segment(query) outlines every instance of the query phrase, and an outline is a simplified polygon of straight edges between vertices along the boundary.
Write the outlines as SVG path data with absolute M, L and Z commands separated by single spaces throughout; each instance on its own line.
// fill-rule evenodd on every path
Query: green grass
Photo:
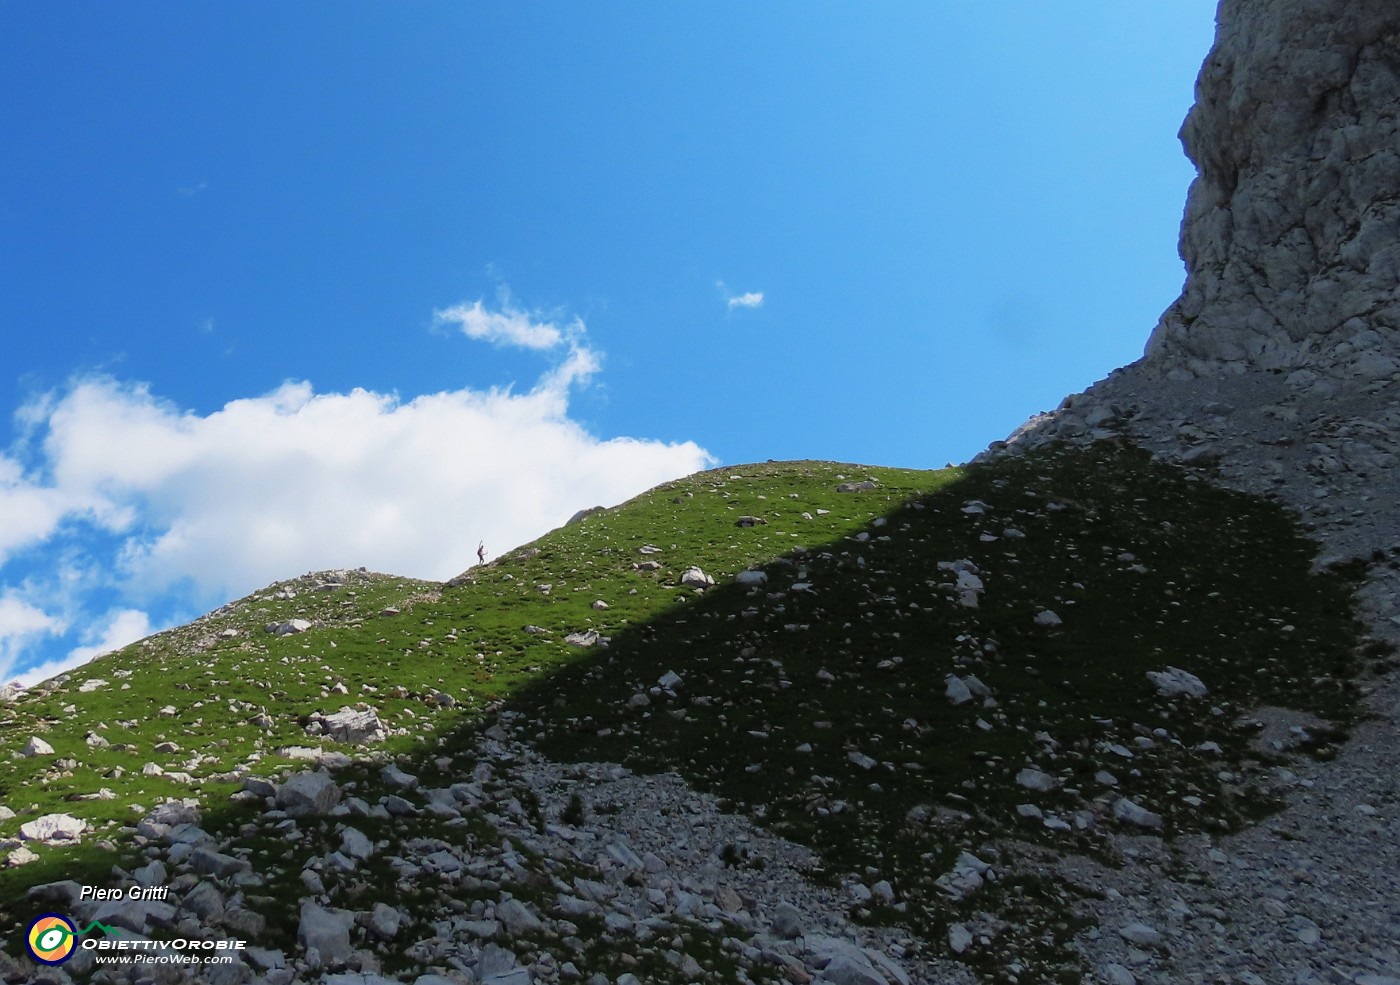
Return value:
M 1301 708 L 1336 723 L 1338 740 L 1356 719 L 1353 676 L 1361 641 L 1346 577 L 1308 573 L 1315 547 L 1273 503 L 1222 491 L 1134 450 L 1103 445 L 934 472 L 808 462 L 742 466 L 693 475 L 566 527 L 447 586 L 357 573 L 327 592 L 305 579 L 273 586 L 199 621 L 83 667 L 53 691 L 0 709 L 8 749 L 39 733 L 57 749 L 58 757 L 0 759 L 0 800 L 22 815 L 0 825 L 4 837 L 31 815 L 64 809 L 120 836 L 121 826 L 165 796 L 202 796 L 213 812 L 209 824 L 238 830 L 227 801 L 236 767 L 267 776 L 291 764 L 281 749 L 318 743 L 303 731 L 309 714 L 367 702 L 394 731 L 383 752 L 409 756 L 426 784 L 451 781 L 491 711 L 504 705 L 527 714 L 528 731 L 550 756 L 675 771 L 783 834 L 818 849 L 826 876 L 891 880 L 903 906 L 856 914 L 872 922 L 903 922 L 941 952 L 947 925 L 964 914 L 932 885 L 962 849 L 996 862 L 1009 839 L 1102 855 L 1107 797 L 1094 772 L 1113 771 L 1122 793 L 1166 817 L 1167 832 L 1236 828 L 1270 806 L 1257 781 L 1265 769 L 1235 719 L 1259 703 Z M 1011 873 L 970 905 L 998 907 L 1009 920 L 992 956 L 974 951 L 968 959 L 991 979 L 1020 961 L 1020 980 L 1055 980 L 1072 967 L 1073 901 L 1059 888 Z M 1170 665 L 1196 673 L 1212 690 L 1206 701 L 1162 700 L 1145 675 Z M 939 561 L 974 560 L 986 585 L 978 608 L 962 608 Z M 997 707 L 953 706 L 944 695 L 945 674 L 974 674 L 992 688 Z M 1017 816 L 1022 802 L 1062 816 L 1093 815 L 1096 828 L 1059 834 Z M 17 900 L 41 873 L 40 864 L 0 871 L 0 900 Z M 1014 784 L 1016 771 L 1031 764 L 1061 779 L 1061 790 L 1037 795 Z M 323 623 L 305 634 L 272 638 L 262 625 L 296 615 Z M 669 670 L 684 678 L 675 696 L 628 704 Z M 686 567 L 699 564 L 718 584 L 702 594 L 677 584 Z M 610 647 L 574 648 L 563 637 L 590 628 L 611 639 Z M 140 775 L 145 762 L 192 774 L 194 783 Z M 735 573 L 762 567 L 769 582 L 756 591 L 733 584 Z M 1057 630 L 1035 626 L 1035 614 L 1048 607 L 1064 619 Z M 870 478 L 876 490 L 837 494 L 838 482 Z M 97 721 L 109 747 L 90 750 L 83 737 Z M 247 723 L 264 707 L 274 726 L 266 732 Z M 78 695 L 81 681 L 101 677 L 108 687 Z M 107 786 L 117 799 L 71 801 Z M 854 751 L 877 761 L 869 771 L 849 761 Z M 158 741 L 178 742 L 180 753 L 154 754 Z M 452 709 L 427 700 L 436 691 L 453 696 Z M 962 512 L 971 499 L 988 504 L 983 515 Z M 765 525 L 736 527 L 738 516 L 762 517 Z M 1208 740 L 1222 747 L 1218 756 L 1194 750 Z M 1131 761 L 1105 750 L 1109 743 L 1131 750 Z M 444 772 L 431 760 L 456 757 Z

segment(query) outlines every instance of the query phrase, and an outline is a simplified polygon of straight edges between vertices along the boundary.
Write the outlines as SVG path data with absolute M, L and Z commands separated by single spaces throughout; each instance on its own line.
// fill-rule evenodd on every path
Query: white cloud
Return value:
M 536 350 L 549 350 L 563 344 L 570 333 L 582 334 L 582 322 L 577 319 L 565 329 L 514 307 L 507 299 L 503 304 L 502 310 L 493 312 L 485 308 L 481 299 L 469 305 L 464 303 L 433 312 L 437 324 L 456 324 L 468 338 L 491 342 L 496 345 L 518 347 Z
M 0 597 L 0 683 L 8 682 L 12 677 L 19 654 L 40 637 L 62 633 L 65 627 L 61 619 L 45 612 L 21 598 L 12 590 L 7 590 Z
M 133 609 L 123 609 L 108 615 L 106 623 L 99 632 L 85 634 L 96 642 L 72 648 L 67 655 L 30 667 L 16 676 L 23 686 L 28 687 L 86 663 L 95 657 L 118 650 L 151 634 L 153 630 L 148 616 L 144 611 Z
M 0 638 L 11 638 L 40 633 L 49 633 L 63 630 L 61 620 L 49 615 L 11 592 L 6 592 L 0 599 Z
M 594 436 L 568 416 L 572 389 L 601 370 L 601 355 L 586 345 L 582 321 L 556 326 L 506 305 L 501 312 L 485 311 L 478 302 L 437 313 L 440 321 L 459 323 L 468 337 L 543 351 L 554 361 L 529 391 L 459 389 L 406 399 L 365 390 L 318 394 L 309 382 L 291 381 L 266 394 L 235 400 L 206 415 L 189 411 L 155 395 L 147 384 L 90 376 L 32 400 L 15 415 L 22 437 L 0 461 L 0 592 L 0 672 L 47 676 L 150 633 L 152 612 L 198 611 L 307 570 L 355 566 L 431 579 L 447 579 L 473 563 L 479 538 L 495 556 L 555 528 L 580 508 L 619 502 L 659 483 L 715 464 L 698 444 Z M 65 656 L 54 655 L 55 638 L 83 622 L 102 627 L 75 641 Z M 26 591 L 14 594 L 18 566 L 27 566 Z M 32 602 L 62 613 L 49 616 Z
M 561 326 L 539 312 L 528 312 L 514 306 L 507 290 L 501 290 L 500 311 L 489 311 L 480 299 L 470 304 L 463 303 L 433 312 L 436 325 L 456 325 L 469 338 L 503 347 L 515 347 L 544 352 L 561 351 L 565 353 L 563 360 L 540 380 L 539 388 L 560 391 L 587 380 L 601 369 L 601 354 L 589 347 L 585 341 L 587 330 L 583 321 L 577 317 Z
M 95 642 L 74 648 L 68 656 L 74 665 L 86 662 L 94 657 L 118 650 L 151 634 L 152 628 L 148 614 L 140 609 L 121 609 L 109 614 L 106 624 L 99 633 L 87 635 L 95 637 Z
M 564 379 L 523 394 L 461 390 L 423 396 L 407 402 L 369 391 L 316 395 L 308 383 L 290 383 L 262 397 L 234 401 L 206 416 L 189 414 L 156 400 L 146 388 L 102 380 L 87 380 L 55 404 L 46 449 L 53 474 L 78 494 L 105 497 L 103 516 L 135 511 L 142 532 L 125 539 L 120 563 L 138 600 L 187 578 L 213 595 L 236 594 L 307 569 L 358 565 L 420 577 L 443 579 L 467 567 L 479 536 L 495 554 L 536 537 L 584 506 L 617 502 L 659 482 L 705 467 L 710 459 L 695 443 L 669 444 L 625 438 L 600 440 L 569 419 L 563 385 L 590 367 L 560 367 Z
M 722 279 L 715 283 L 717 289 L 726 302 L 727 310 L 732 313 L 736 308 L 747 308 L 752 309 L 761 307 L 764 301 L 764 292 L 748 292 L 741 294 L 735 294 L 730 291 Z
M 61 495 L 55 490 L 43 488 L 25 477 L 20 463 L 0 455 L 0 565 L 12 553 L 44 540 L 52 534 L 66 511 Z

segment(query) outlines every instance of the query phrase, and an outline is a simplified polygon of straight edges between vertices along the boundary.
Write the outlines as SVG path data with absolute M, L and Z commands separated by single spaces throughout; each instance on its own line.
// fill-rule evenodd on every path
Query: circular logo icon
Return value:
M 76 946 L 76 927 L 67 917 L 56 913 L 47 913 L 38 917 L 30 924 L 26 937 L 28 951 L 35 961 L 48 965 L 59 965 L 70 958 Z

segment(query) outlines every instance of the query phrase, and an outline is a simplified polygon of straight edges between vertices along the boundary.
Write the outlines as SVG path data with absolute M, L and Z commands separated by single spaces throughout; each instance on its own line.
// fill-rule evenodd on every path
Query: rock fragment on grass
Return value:
M 20 826 L 19 833 L 22 839 L 43 844 L 57 844 L 77 842 L 88 827 L 86 822 L 67 814 L 53 813 L 41 816 Z
M 1040 770 L 1028 767 L 1019 771 L 1015 779 L 1018 784 L 1028 789 L 1039 792 L 1048 792 L 1057 788 L 1060 783 L 1058 779 Z
M 697 566 L 690 566 L 682 573 L 680 581 L 682 586 L 695 589 L 704 589 L 714 585 L 714 579 Z
M 971 690 L 963 680 L 955 675 L 950 674 L 945 677 L 946 686 L 945 693 L 953 705 L 958 706 L 969 703 L 973 700 L 973 695 Z
M 1113 807 L 1113 811 L 1115 818 L 1126 823 L 1150 830 L 1160 830 L 1163 826 L 1163 819 L 1161 815 L 1146 809 L 1125 797 L 1115 800 Z
M 318 712 L 311 715 L 307 730 L 311 734 L 320 734 L 341 742 L 358 745 L 382 741 L 387 737 L 388 731 L 373 708 L 356 709 L 346 706 L 329 715 L 324 715 Z
M 302 633 L 312 628 L 312 623 L 305 619 L 296 618 L 279 622 L 268 623 L 265 628 L 268 633 L 278 636 L 282 636 Z
M 325 773 L 317 771 L 304 771 L 292 775 L 277 789 L 276 804 L 290 816 L 299 817 L 327 814 L 340 800 L 342 795 L 340 787 Z
M 53 755 L 55 751 L 51 745 L 41 738 L 35 736 L 30 738 L 21 751 L 21 755 L 25 757 L 31 757 Z
M 1196 676 L 1179 668 L 1168 666 L 1164 671 L 1147 671 L 1146 676 L 1156 687 L 1160 695 L 1167 697 L 1180 697 L 1199 698 L 1207 696 L 1209 692 L 1205 684 Z

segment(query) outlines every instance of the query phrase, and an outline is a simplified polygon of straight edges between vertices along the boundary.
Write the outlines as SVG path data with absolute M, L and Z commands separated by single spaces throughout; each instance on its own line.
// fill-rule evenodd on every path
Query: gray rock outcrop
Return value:
M 1196 104 L 1181 130 L 1182 141 L 1200 174 L 1190 189 L 1180 240 L 1187 281 L 1152 333 L 1143 358 L 1029 421 L 985 455 L 1013 454 L 1054 442 L 1128 441 L 1226 487 L 1277 500 L 1321 543 L 1316 568 L 1371 562 L 1358 595 L 1361 621 L 1382 645 L 1400 645 L 1400 577 L 1391 565 L 1400 519 L 1400 116 L 1400 6 L 1389 0 L 1222 0 L 1216 42 L 1199 75 Z M 1184 878 L 1159 875 L 1144 864 L 1165 826 L 1156 791 L 1135 791 L 1110 803 L 1116 837 L 1140 854 L 1116 888 L 1120 898 L 1091 906 L 1102 928 L 1145 922 L 1169 939 L 1169 952 L 1112 933 L 1082 934 L 1075 944 L 1107 982 L 1204 980 L 1227 966 L 1238 981 L 1392 981 L 1399 965 L 1400 853 L 1392 829 L 1378 822 L 1400 752 L 1400 681 L 1394 673 L 1360 686 L 1373 720 L 1361 726 L 1335 759 L 1280 773 L 1289 804 L 1278 816 L 1229 837 L 1203 838 L 1188 851 Z M 1206 683 L 1171 666 L 1153 669 L 1147 680 L 1169 702 L 1211 699 Z M 1320 926 L 1309 914 L 1349 913 L 1350 918 Z M 1117 787 L 1118 778 L 1100 770 L 1095 781 Z M 1204 897 L 1194 892 L 1201 879 L 1217 887 Z M 1220 751 L 1212 741 L 1197 748 L 1204 755 Z M 1259 708 L 1246 721 L 1267 721 Z
M 1400 8 L 1391 0 L 1349 0 L 1343 4 L 1296 0 L 1225 0 L 1219 13 L 1217 40 L 1198 77 L 1196 102 L 1181 130 L 1181 142 L 1200 173 L 1190 188 L 1179 246 L 1189 274 L 1181 297 L 1166 311 L 1147 345 L 1147 363 L 1183 378 L 1226 371 L 1321 369 L 1341 378 L 1387 376 L 1400 369 L 1396 354 L 1400 325 L 1400 92 Z

